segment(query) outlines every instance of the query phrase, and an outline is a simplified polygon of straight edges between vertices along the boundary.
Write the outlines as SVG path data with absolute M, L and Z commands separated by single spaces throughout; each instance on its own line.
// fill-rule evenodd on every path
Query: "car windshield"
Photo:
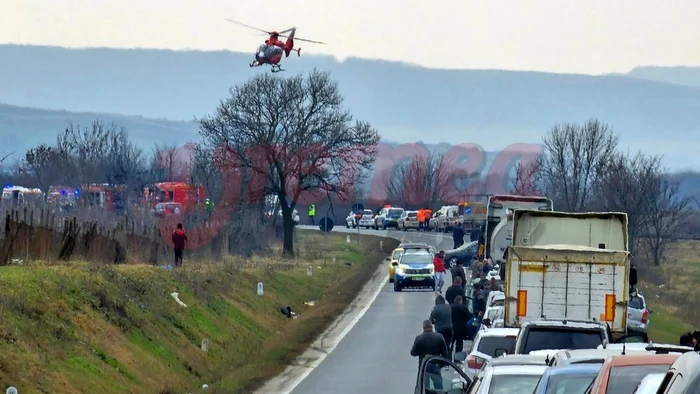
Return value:
M 477 350 L 478 351 L 492 357 L 496 357 L 496 349 L 504 349 L 508 353 L 513 353 L 516 337 L 517 336 L 497 337 L 493 337 L 487 336 L 481 338 L 478 345 Z
M 374 213 L 370 210 L 364 210 L 363 213 L 363 215 L 367 215 L 372 216 L 373 214 Z
M 431 254 L 418 253 L 414 254 L 405 254 L 401 257 L 400 264 L 428 264 L 432 263 L 432 259 L 430 255 Z
M 615 367 L 611 368 L 607 389 L 607 393 L 624 394 L 632 394 L 645 376 L 651 374 L 666 373 L 671 366 L 668 364 L 656 365 L 639 365 Z
M 393 254 L 392 259 L 397 260 L 402 256 L 403 252 L 404 251 L 394 251 Z
M 399 216 L 405 211 L 402 209 L 389 209 L 389 210 L 388 214 L 391 216 Z
M 632 298 L 631 298 L 628 305 L 629 308 L 638 309 L 645 309 L 645 304 L 643 298 L 639 297 L 640 296 L 636 296 Z
M 546 393 L 559 394 L 583 394 L 597 375 L 597 373 L 592 373 L 590 374 L 564 374 L 551 376 L 547 385 Z
M 588 349 L 596 349 L 603 342 L 602 331 L 598 330 L 579 330 L 548 328 L 541 328 L 533 327 L 528 330 L 524 352 L 522 353 L 527 354 L 532 351 L 551 349 L 565 349 L 569 350 Z
M 490 394 L 503 394 L 526 393 L 532 393 L 536 387 L 541 377 L 540 375 L 494 375 L 488 392 Z
M 417 212 L 410 212 L 406 215 L 409 217 L 417 217 Z

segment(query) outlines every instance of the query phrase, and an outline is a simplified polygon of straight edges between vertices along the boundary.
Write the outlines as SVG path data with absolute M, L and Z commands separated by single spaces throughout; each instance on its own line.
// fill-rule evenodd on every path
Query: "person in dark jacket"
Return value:
M 693 339 L 693 335 L 690 333 L 686 333 L 682 335 L 681 335 L 679 343 L 680 343 L 680 346 L 694 347 Z
M 450 270 L 453 282 L 458 277 L 462 278 L 462 283 L 466 285 L 466 276 L 461 262 L 458 260 L 455 265 Z
M 414 343 L 410 352 L 411 356 L 418 357 L 419 368 L 424 358 L 428 356 L 441 356 L 449 359 L 449 353 L 448 348 L 443 336 L 433 331 L 433 326 L 430 320 L 425 320 L 423 323 L 423 333 L 419 335 L 415 338 Z M 440 370 L 437 366 L 431 363 L 427 366 L 427 371 L 435 389 L 442 390 L 442 378 Z
M 463 226 L 461 222 L 460 222 L 458 223 L 457 223 L 453 230 L 453 238 L 454 248 L 452 249 L 456 249 L 458 248 L 464 244 L 464 240 L 465 232 Z
M 463 304 L 464 298 L 460 295 L 455 298 L 455 302 L 451 304 L 452 312 L 453 336 L 452 344 L 450 346 L 450 350 L 455 352 L 463 352 L 464 341 L 467 339 L 467 323 L 473 316 L 466 305 Z
M 477 312 L 485 313 L 486 307 L 486 300 L 484 297 L 483 289 L 480 289 L 477 293 L 475 298 L 473 301 L 473 309 L 474 313 L 479 313 Z
M 700 351 L 700 331 L 694 331 L 692 334 L 692 342 L 694 346 L 694 351 Z
M 460 296 L 464 299 L 466 297 L 464 288 L 462 282 L 462 277 L 455 277 L 452 285 L 446 290 L 445 295 L 445 299 L 448 304 L 454 304 L 456 297 Z
M 429 319 L 435 327 L 436 332 L 443 336 L 446 344 L 451 344 L 453 334 L 452 309 L 450 305 L 446 303 L 445 299 L 442 295 L 438 295 L 435 300 L 435 306 L 432 311 Z

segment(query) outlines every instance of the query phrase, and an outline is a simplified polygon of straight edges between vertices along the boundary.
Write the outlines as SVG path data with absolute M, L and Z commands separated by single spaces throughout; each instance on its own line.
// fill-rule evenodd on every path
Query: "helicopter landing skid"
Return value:
M 273 73 L 277 73 L 286 70 L 282 69 L 280 65 L 274 64 L 276 65 L 272 65 L 271 70 Z

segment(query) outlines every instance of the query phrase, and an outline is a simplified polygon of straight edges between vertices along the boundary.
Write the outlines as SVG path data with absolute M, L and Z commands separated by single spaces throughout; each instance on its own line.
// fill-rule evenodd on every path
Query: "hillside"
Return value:
M 346 104 L 358 117 L 372 122 L 388 140 L 461 143 L 474 141 L 489 150 L 498 150 L 513 142 L 538 142 L 542 134 L 556 122 L 581 121 L 590 117 L 598 117 L 613 125 L 623 137 L 622 144 L 649 152 L 667 154 L 667 164 L 677 168 L 700 166 L 693 147 L 700 141 L 700 88 L 679 86 L 619 76 L 594 76 L 488 70 L 434 70 L 390 62 L 350 58 L 342 63 L 324 56 L 304 56 L 285 60 L 286 76 L 316 68 L 333 72 L 346 98 Z M 212 112 L 219 99 L 227 95 L 229 86 L 243 82 L 252 75 L 270 71 L 265 67 L 254 70 L 249 69 L 250 54 L 223 52 L 178 52 L 162 50 L 124 50 L 102 49 L 73 50 L 58 48 L 3 45 L 0 49 L 0 101 L 25 106 L 82 111 L 137 114 L 147 117 L 186 120 Z M 665 142 L 659 145 L 660 134 Z
M 648 66 L 641 66 L 633 69 L 626 74 L 629 77 L 647 80 L 680 85 L 700 87 L 700 67 L 670 67 Z
M 137 116 L 129 116 L 114 114 L 90 113 L 81 113 L 29 108 L 0 104 L 0 134 L 3 140 L 2 156 L 13 152 L 19 156 L 28 149 L 40 143 L 56 141 L 56 134 L 68 126 L 70 122 L 78 125 L 87 126 L 98 117 L 109 123 L 114 123 L 126 128 L 134 142 L 148 150 L 155 144 L 174 143 L 180 145 L 199 139 L 196 123 L 191 122 L 150 119 Z

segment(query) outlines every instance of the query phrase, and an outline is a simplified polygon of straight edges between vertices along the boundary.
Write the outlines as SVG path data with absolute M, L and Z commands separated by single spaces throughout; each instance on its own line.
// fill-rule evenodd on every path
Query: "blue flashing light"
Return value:
M 61 192 L 61 194 L 65 196 L 66 194 L 67 196 L 67 192 L 64 188 Z
M 74 194 L 76 197 L 80 195 L 78 194 L 80 194 L 78 189 L 75 189 L 74 192 Z
M 14 185 L 13 184 L 9 184 L 9 183 L 5 185 L 5 189 L 9 189 L 14 187 Z

